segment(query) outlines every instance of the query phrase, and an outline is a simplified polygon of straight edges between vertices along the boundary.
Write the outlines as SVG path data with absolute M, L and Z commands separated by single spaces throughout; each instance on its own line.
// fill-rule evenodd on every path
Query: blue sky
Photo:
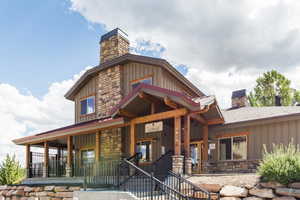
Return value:
M 12 0 L 2 0 L 0 8 L 0 22 L 1 26 L 0 33 L 0 42 L 1 46 L 0 51 L 0 83 L 9 83 L 19 88 L 22 92 L 26 92 L 30 91 L 34 96 L 40 96 L 46 93 L 48 88 L 51 83 L 64 80 L 70 78 L 87 66 L 93 66 L 98 64 L 98 50 L 99 46 L 98 42 L 101 34 L 105 31 L 100 25 L 94 25 L 89 29 L 89 24 L 82 16 L 75 12 L 69 11 L 70 3 L 64 0 L 32 0 L 28 1 Z

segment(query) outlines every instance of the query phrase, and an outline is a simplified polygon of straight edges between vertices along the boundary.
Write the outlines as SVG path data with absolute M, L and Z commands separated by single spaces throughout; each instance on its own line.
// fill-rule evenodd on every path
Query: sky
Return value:
M 1 137 L 0 144 L 0 162 L 7 153 L 15 154 L 20 161 L 24 163 L 24 148 L 15 146 L 10 140 L 74 123 L 74 107 L 73 103 L 65 99 L 64 95 L 85 70 L 97 65 L 99 61 L 99 44 L 100 36 L 110 30 L 119 27 L 129 35 L 132 53 L 165 58 L 207 95 L 216 95 L 219 104 L 223 109 L 230 106 L 231 91 L 246 88 L 249 92 L 255 85 L 255 80 L 265 72 L 272 69 L 277 70 L 291 80 L 293 88 L 300 89 L 300 32 L 300 1 L 294 0 L 271 0 L 267 1 L 255 0 L 248 1 L 244 0 L 188 0 L 166 0 L 162 1 L 124 0 L 31 0 L 24 1 L 10 0 L 2 0 L 0 4 L 0 130 Z

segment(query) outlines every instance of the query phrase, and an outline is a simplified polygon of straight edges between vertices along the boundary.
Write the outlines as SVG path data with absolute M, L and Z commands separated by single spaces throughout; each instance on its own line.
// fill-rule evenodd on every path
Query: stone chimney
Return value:
M 249 106 L 249 104 L 246 93 L 246 89 L 242 89 L 242 90 L 233 91 L 232 94 L 232 108 L 236 108 Z
M 127 53 L 129 53 L 129 41 L 127 38 L 127 34 L 120 29 L 118 28 L 117 28 L 101 36 L 100 45 L 100 63 L 103 63 L 114 58 L 121 56 Z

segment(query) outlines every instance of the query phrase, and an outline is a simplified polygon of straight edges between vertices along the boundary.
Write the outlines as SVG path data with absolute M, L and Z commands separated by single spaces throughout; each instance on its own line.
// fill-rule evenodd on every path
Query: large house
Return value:
M 114 29 L 101 37 L 100 46 L 100 64 L 86 72 L 65 95 L 67 99 L 74 102 L 75 110 L 75 124 L 26 137 L 15 139 L 14 144 L 26 146 L 26 165 L 28 178 L 41 177 L 69 177 L 83 176 L 80 170 L 86 166 L 107 160 L 114 160 L 133 157 L 138 153 L 139 157 L 138 165 L 147 170 L 169 156 L 169 162 L 162 163 L 164 167 L 178 173 L 191 174 L 195 173 L 232 172 L 247 172 L 255 170 L 258 162 L 262 157 L 262 151 L 264 144 L 271 150 L 273 142 L 287 144 L 292 140 L 300 144 L 300 106 L 290 107 L 279 106 L 273 107 L 249 107 L 245 90 L 235 91 L 232 95 L 232 108 L 225 110 L 220 109 L 215 97 L 206 95 L 173 67 L 170 63 L 163 59 L 129 54 L 129 41 L 126 34 L 119 29 Z M 44 148 L 44 153 L 31 152 L 36 147 Z

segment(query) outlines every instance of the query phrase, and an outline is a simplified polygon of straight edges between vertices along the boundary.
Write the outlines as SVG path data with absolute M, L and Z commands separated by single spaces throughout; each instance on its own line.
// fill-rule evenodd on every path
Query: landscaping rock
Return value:
M 64 192 L 68 191 L 68 190 L 66 186 L 56 186 L 54 189 L 55 192 Z
M 220 194 L 221 196 L 230 197 L 247 197 L 248 191 L 247 189 L 241 187 L 233 186 L 227 185 L 229 186 L 225 186 L 221 189 Z
M 265 188 L 272 188 L 273 189 L 285 187 L 284 185 L 274 181 L 269 181 L 271 182 L 261 182 L 260 185 Z
M 299 189 L 287 188 L 277 188 L 276 190 L 276 194 L 282 195 L 285 196 L 292 196 L 298 198 L 300 198 L 300 191 Z
M 43 191 L 43 187 L 35 187 L 34 190 L 34 192 L 39 192 Z
M 57 192 L 56 194 L 55 192 L 55 197 L 68 198 L 72 198 L 73 196 L 73 192 Z
M 13 192 L 12 195 L 20 196 L 24 196 L 24 190 L 17 190 Z
M 253 197 L 245 197 L 247 198 L 243 198 L 243 200 L 263 200 L 265 198 Z
M 76 187 L 69 187 L 69 191 L 78 191 L 82 188 L 78 186 Z
M 35 195 L 36 196 L 40 197 L 47 196 L 47 192 L 45 191 L 41 192 L 36 192 Z
M 210 192 L 214 192 L 216 193 L 220 191 L 222 187 L 223 186 L 221 186 L 218 184 L 199 184 L 199 187 L 202 188 L 203 188 Z
M 300 189 L 300 182 L 293 182 L 295 183 L 291 183 L 287 186 L 290 188 Z
M 296 200 L 296 198 L 295 197 L 285 196 L 281 196 L 283 197 L 278 197 L 271 199 L 274 200 Z
M 257 196 L 263 198 L 274 198 L 275 196 L 272 189 L 262 189 L 254 188 L 250 190 L 249 189 L 249 193 L 252 195 Z
M 47 191 L 53 191 L 55 187 L 56 186 L 45 186 L 44 190 Z
M 30 187 L 24 187 L 24 192 L 31 192 L 35 189 L 34 188 Z
M 241 198 L 235 197 L 224 197 L 220 198 L 220 200 L 241 200 Z

